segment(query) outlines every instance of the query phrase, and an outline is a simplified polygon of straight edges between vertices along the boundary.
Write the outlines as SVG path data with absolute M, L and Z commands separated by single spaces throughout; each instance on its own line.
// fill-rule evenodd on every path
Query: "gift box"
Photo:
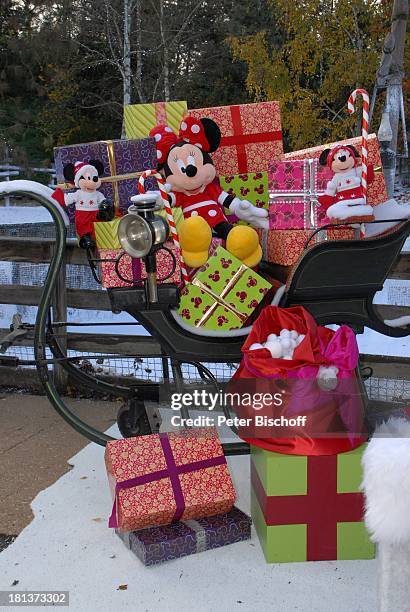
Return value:
M 325 211 L 320 205 L 317 199 L 326 189 L 328 181 L 332 179 L 332 172 L 328 167 L 324 167 L 318 164 L 318 160 L 314 158 L 297 160 L 273 161 L 269 168 L 269 220 L 271 229 L 307 229 L 314 230 L 330 222 Z
M 182 279 L 181 275 L 180 258 L 180 251 L 173 242 L 167 241 L 164 245 L 165 248 L 172 252 L 172 255 L 166 249 L 161 249 L 156 252 L 157 278 L 158 283 L 164 282 L 179 285 Z M 148 278 L 147 277 L 144 261 L 139 258 L 132 260 L 132 275 L 135 281 Z M 175 258 L 175 262 L 172 256 L 173 255 Z M 175 264 L 175 269 L 173 270 Z
M 268 208 L 268 172 L 252 172 L 250 173 L 219 177 L 221 186 L 226 192 L 233 194 L 239 198 L 247 200 L 257 207 Z
M 387 193 L 382 167 L 379 143 L 375 134 L 370 134 L 368 142 L 368 159 L 369 163 L 373 164 L 376 172 L 374 181 L 368 186 L 367 201 L 371 205 L 375 206 L 389 199 Z M 347 139 L 339 142 L 327 144 L 288 153 L 284 154 L 284 159 L 289 160 L 299 160 L 307 158 L 318 158 L 323 150 L 327 148 L 332 148 L 337 145 L 344 144 L 349 144 L 355 146 L 360 155 L 361 152 L 361 137 Z
M 190 325 L 207 329 L 235 329 L 243 327 L 265 295 L 270 290 L 271 286 L 268 282 L 245 265 L 222 247 L 218 247 L 211 255 L 206 264 L 197 271 L 190 283 L 185 286 L 181 292 L 180 305 L 178 311 L 181 317 Z
M 208 117 L 217 123 L 221 131 L 222 137 L 220 146 L 216 152 L 212 153 L 212 158 L 219 176 L 244 174 L 245 173 L 267 171 L 271 160 L 280 159 L 283 155 L 283 146 L 279 103 L 275 101 L 247 104 L 205 108 L 190 110 L 188 114 L 198 119 Z
M 145 104 L 127 105 L 124 108 L 124 117 L 126 138 L 131 139 L 148 137 L 151 129 L 158 125 L 163 124 L 167 125 L 172 128 L 175 133 L 178 133 L 180 124 L 183 118 L 187 113 L 187 101 L 172 101 L 170 102 L 158 102 Z
M 251 535 L 251 518 L 234 506 L 230 512 L 218 515 L 195 520 L 182 521 L 166 526 L 149 528 L 129 533 L 117 531 L 119 536 L 130 550 L 147 566 L 155 565 L 163 562 L 250 539 Z
M 252 490 L 251 497 L 252 517 L 267 563 L 284 562 L 355 559 L 373 559 L 376 552 L 363 523 L 364 502 L 360 487 L 362 476 L 361 460 L 366 444 L 351 451 L 337 455 L 319 456 L 288 455 L 265 451 L 257 447 L 251 447 L 251 474 Z
M 312 235 L 312 231 L 304 230 L 257 230 L 259 235 L 263 253 L 263 259 L 272 263 L 286 266 L 290 266 L 295 264 L 305 249 L 305 246 L 308 240 Z M 317 232 L 310 242 L 309 247 L 324 240 L 342 240 L 353 239 L 355 236 L 355 230 L 351 228 L 331 228 Z
M 108 526 L 127 531 L 133 531 L 147 527 L 165 525 L 182 520 L 191 520 L 228 512 L 232 509 L 236 496 L 227 466 L 225 457 L 215 427 L 184 430 L 177 432 L 155 434 L 111 441 L 106 444 L 105 460 L 109 482 L 114 500 L 114 505 Z
M 118 227 L 121 217 L 117 217 L 112 220 L 108 222 L 102 222 L 102 221 L 94 223 L 94 229 L 96 244 L 98 248 L 103 249 L 121 249 L 121 245 L 118 236 Z
M 145 138 L 138 140 L 110 140 L 55 148 L 54 152 L 56 175 L 58 186 L 66 190 L 72 189 L 73 185 L 66 183 L 63 172 L 64 166 L 69 163 L 74 163 L 78 161 L 100 160 L 104 166 L 104 172 L 102 178 L 102 184 L 99 190 L 103 193 L 108 200 L 114 203 L 115 207 L 123 212 L 127 210 L 130 204 L 130 198 L 138 193 L 137 182 L 139 176 L 143 171 L 157 168 L 157 158 L 154 138 Z M 157 189 L 157 184 L 155 179 L 150 178 L 145 181 L 146 189 Z
M 117 287 L 131 287 L 134 276 L 133 278 L 133 258 L 120 249 L 106 249 L 102 248 L 97 250 L 98 262 L 102 287 L 106 288 Z

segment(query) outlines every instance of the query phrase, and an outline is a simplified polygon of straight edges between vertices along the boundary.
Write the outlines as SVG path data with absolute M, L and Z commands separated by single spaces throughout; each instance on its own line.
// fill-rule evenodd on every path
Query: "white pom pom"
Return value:
M 288 352 L 291 347 L 291 342 L 289 338 L 287 337 L 282 337 L 281 340 L 281 345 L 285 352 Z
M 265 346 L 270 352 L 272 358 L 281 358 L 283 350 L 281 344 L 281 343 L 276 340 L 277 341 L 271 341 L 266 343 Z
M 297 331 L 295 330 L 291 330 L 290 333 L 291 338 L 296 340 L 297 339 L 299 335 Z
M 290 336 L 290 331 L 286 329 L 282 329 L 280 333 L 280 337 L 287 338 Z
M 278 337 L 276 334 L 273 333 L 269 335 L 267 339 L 268 343 L 270 341 L 276 341 Z
M 264 346 L 262 344 L 258 343 L 253 343 L 249 348 L 249 350 L 255 350 L 264 348 Z
M 338 382 L 337 376 L 339 369 L 335 366 L 320 366 L 317 376 L 318 384 L 321 389 L 326 390 L 332 390 L 336 389 Z

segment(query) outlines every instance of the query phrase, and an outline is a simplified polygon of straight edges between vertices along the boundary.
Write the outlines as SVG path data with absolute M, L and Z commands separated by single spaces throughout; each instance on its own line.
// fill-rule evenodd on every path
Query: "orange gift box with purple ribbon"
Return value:
M 106 445 L 105 460 L 108 477 L 114 501 L 113 509 L 109 522 L 110 527 L 130 531 L 152 526 L 169 524 L 181 520 L 196 519 L 228 512 L 232 509 L 236 496 L 220 441 L 214 427 L 185 430 L 176 432 L 155 434 L 111 441 Z

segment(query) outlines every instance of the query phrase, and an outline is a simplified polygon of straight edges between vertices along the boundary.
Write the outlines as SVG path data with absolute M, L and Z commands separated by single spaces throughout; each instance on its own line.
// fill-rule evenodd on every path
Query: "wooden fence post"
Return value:
M 66 256 L 65 253 L 56 286 L 53 301 L 53 321 L 67 321 L 67 301 L 66 272 Z M 53 372 L 54 382 L 58 390 L 64 394 L 67 390 L 68 376 L 66 370 L 60 364 L 54 364 Z M 66 352 L 67 348 L 67 328 L 65 327 L 59 327 L 55 330 L 58 341 L 63 351 Z

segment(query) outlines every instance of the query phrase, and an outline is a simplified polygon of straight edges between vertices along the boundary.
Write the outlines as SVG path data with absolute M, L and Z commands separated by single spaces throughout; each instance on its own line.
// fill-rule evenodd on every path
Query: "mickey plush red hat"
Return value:
M 78 161 L 74 163 L 74 183 L 76 187 L 79 187 L 79 181 L 83 174 L 83 173 L 87 171 L 98 174 L 98 172 L 95 166 L 91 165 L 90 163 Z
M 331 149 L 332 150 L 327 150 L 323 153 L 326 153 L 327 151 L 326 164 L 330 169 L 332 166 L 332 164 L 337 153 L 341 150 L 349 150 L 352 156 L 354 157 L 356 161 L 356 166 L 358 162 L 357 152 L 355 148 L 351 145 L 345 145 L 341 144 L 343 145 L 338 145 Z

